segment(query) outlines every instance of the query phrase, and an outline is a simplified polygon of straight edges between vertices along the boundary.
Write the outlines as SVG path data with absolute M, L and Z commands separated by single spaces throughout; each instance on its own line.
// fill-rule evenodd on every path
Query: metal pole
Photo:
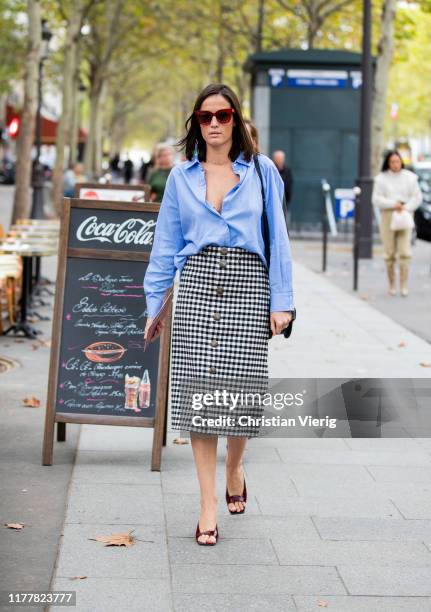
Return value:
M 325 272 L 327 267 L 327 245 L 328 225 L 326 204 L 326 200 L 327 194 L 330 190 L 330 186 L 326 180 L 323 180 L 322 183 L 323 201 L 322 208 L 322 272 Z
M 354 232 L 353 255 L 353 289 L 355 292 L 358 288 L 359 257 L 359 248 L 360 230 L 361 226 L 358 213 L 360 209 L 360 200 L 361 190 L 358 186 L 354 187 L 355 198 L 354 221 Z
M 355 229 L 358 233 L 358 258 L 372 259 L 372 206 L 371 201 L 373 180 L 371 176 L 371 123 L 372 101 L 372 78 L 371 33 L 371 0 L 363 0 L 363 29 L 362 52 L 362 76 L 360 126 L 359 159 L 358 177 L 356 184 L 361 188 L 361 194 L 359 206 L 355 213 Z
M 41 58 L 39 62 L 38 91 L 38 100 L 36 118 L 35 143 L 36 145 L 36 156 L 34 161 L 32 177 L 32 184 L 33 190 L 31 216 L 32 219 L 44 219 L 44 173 L 42 164 L 40 163 L 41 143 L 41 124 L 42 90 L 43 68 L 43 58 Z

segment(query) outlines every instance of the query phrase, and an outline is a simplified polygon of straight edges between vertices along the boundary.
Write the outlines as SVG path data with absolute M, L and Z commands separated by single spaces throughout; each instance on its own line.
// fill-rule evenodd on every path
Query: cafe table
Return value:
M 18 242 L 14 243 L 8 242 L 4 242 L 0 244 L 0 253 L 11 254 L 18 254 L 22 259 L 23 264 L 22 279 L 22 287 L 19 316 L 17 322 L 4 331 L 4 335 L 11 333 L 18 335 L 22 334 L 26 337 L 35 339 L 40 332 L 31 326 L 27 318 L 29 303 L 32 287 L 32 258 L 37 257 L 52 256 L 57 254 L 57 248 L 50 242 L 47 243 L 39 242 L 39 244 L 22 243 Z

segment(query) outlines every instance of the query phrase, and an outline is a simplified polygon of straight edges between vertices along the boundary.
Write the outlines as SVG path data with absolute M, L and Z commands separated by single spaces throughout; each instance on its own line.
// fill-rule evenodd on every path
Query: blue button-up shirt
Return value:
M 161 307 L 166 290 L 172 285 L 177 268 L 181 272 L 188 256 L 195 254 L 208 245 L 240 247 L 258 254 L 266 266 L 264 242 L 261 229 L 262 202 L 260 181 L 253 160 L 246 161 L 242 152 L 232 164 L 233 172 L 239 175 L 240 180 L 224 197 L 220 213 L 206 199 L 206 184 L 204 168 L 196 156 L 191 160 L 180 163 L 172 169 L 168 177 L 158 216 L 150 258 L 144 280 L 148 317 L 154 317 Z M 258 154 L 263 177 L 265 192 L 270 242 L 270 261 L 269 272 L 270 294 L 270 311 L 288 311 L 294 308 L 291 252 L 282 205 L 284 184 L 273 161 L 263 154 Z

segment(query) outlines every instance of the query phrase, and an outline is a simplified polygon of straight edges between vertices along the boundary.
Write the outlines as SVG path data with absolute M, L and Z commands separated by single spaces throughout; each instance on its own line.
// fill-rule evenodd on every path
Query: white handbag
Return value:
M 400 211 L 393 211 L 391 218 L 390 227 L 391 231 L 396 231 L 410 229 L 414 227 L 414 222 L 412 214 L 407 210 L 405 209 Z

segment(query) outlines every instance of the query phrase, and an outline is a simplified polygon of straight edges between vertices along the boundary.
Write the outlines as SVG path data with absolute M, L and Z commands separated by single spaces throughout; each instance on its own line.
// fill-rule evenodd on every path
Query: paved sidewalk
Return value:
M 225 442 L 221 438 L 218 451 L 219 541 L 217 547 L 198 547 L 193 539 L 199 511 L 199 493 L 191 446 L 171 444 L 179 432 L 169 432 L 162 459 L 162 472 L 150 472 L 152 430 L 84 425 L 81 430 L 53 589 L 77 589 L 78 612 L 119 610 L 159 612 L 236 611 L 280 612 L 321 610 L 367 612 L 423 611 L 431 609 L 431 439 L 250 439 L 244 459 L 249 499 L 244 516 L 230 516 L 224 502 Z M 419 362 L 431 362 L 431 346 L 370 306 L 296 262 L 294 283 L 299 316 L 290 342 L 278 336 L 270 342 L 270 376 L 309 377 L 430 377 L 431 369 L 421 367 Z M 132 529 L 139 541 L 132 547 L 105 547 L 89 538 Z M 70 580 L 79 575 L 86 579 Z
M 67 494 L 72 471 L 79 426 L 68 426 L 67 441 L 56 446 L 56 463 L 48 468 L 41 465 L 43 436 L 50 349 L 49 344 L 52 321 L 36 321 L 32 324 L 43 333 L 35 340 L 0 335 L 0 355 L 16 362 L 18 367 L 0 374 L 0 551 L 0 590 L 40 591 L 48 589 L 51 580 L 65 514 Z M 55 258 L 49 257 L 42 260 L 42 274 L 54 281 L 56 264 Z M 36 308 L 42 315 L 52 317 L 52 298 L 43 297 L 48 306 Z M 24 397 L 35 397 L 40 400 L 40 407 L 35 408 L 23 407 Z M 26 525 L 21 532 L 3 528 L 3 523 L 20 522 Z M 16 612 L 16 606 L 8 609 Z
M 359 275 L 358 292 L 353 292 L 353 257 L 352 244 L 347 242 L 328 242 L 327 271 L 322 273 L 322 243 L 317 241 L 297 240 L 292 242 L 292 249 L 295 259 L 346 291 L 351 295 L 356 295 L 424 339 L 431 343 L 431 244 L 418 239 L 412 247 L 412 259 L 409 275 L 409 295 L 407 300 L 399 295 L 399 271 L 396 265 L 397 287 L 397 295 L 392 297 L 387 295 L 387 280 L 382 245 L 378 243 L 373 245 L 373 259 L 363 259 L 359 260 Z

